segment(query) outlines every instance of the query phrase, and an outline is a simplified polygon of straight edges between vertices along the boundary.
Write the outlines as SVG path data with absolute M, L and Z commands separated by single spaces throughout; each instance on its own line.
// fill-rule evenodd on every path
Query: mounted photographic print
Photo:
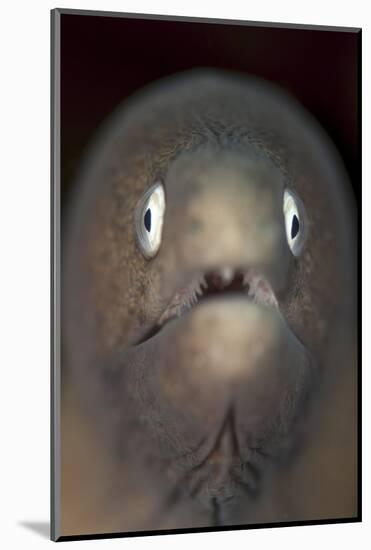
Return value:
M 59 540 L 352 521 L 361 521 L 358 421 L 360 376 L 357 361 L 357 205 L 360 200 L 360 29 L 187 18 L 56 9 L 52 15 L 52 539 Z

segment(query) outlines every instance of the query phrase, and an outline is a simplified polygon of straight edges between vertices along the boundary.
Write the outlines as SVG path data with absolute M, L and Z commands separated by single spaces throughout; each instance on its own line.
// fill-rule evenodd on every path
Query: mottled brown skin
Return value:
M 195 527 L 356 516 L 356 420 L 355 301 L 353 204 L 346 176 L 336 152 L 316 122 L 291 98 L 270 84 L 253 79 L 219 73 L 197 71 L 159 83 L 138 94 L 113 116 L 88 157 L 80 179 L 63 252 L 64 264 L 62 450 L 62 534 Z M 245 298 L 223 296 L 206 301 L 148 337 L 172 296 L 195 270 L 204 271 L 226 265 L 258 268 L 268 277 L 279 303 L 279 311 L 248 302 Z M 139 252 L 133 217 L 142 194 L 159 179 L 165 185 L 166 209 L 161 248 L 155 258 L 148 260 Z M 302 254 L 294 259 L 286 242 L 282 204 L 284 188 L 293 189 L 305 204 L 308 234 Z

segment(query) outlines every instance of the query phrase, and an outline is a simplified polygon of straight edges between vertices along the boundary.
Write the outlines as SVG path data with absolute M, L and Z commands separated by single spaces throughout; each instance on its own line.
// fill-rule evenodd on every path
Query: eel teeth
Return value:
M 247 286 L 249 284 L 250 276 L 249 272 L 245 272 L 243 276 L 243 282 L 244 286 Z
M 234 270 L 230 267 L 226 266 L 222 268 L 221 268 L 219 272 L 219 273 L 224 284 L 227 285 L 231 282 L 234 276 Z
M 206 280 L 205 275 L 202 275 L 201 279 L 200 280 L 200 288 L 204 287 L 206 289 L 208 285 L 207 284 Z

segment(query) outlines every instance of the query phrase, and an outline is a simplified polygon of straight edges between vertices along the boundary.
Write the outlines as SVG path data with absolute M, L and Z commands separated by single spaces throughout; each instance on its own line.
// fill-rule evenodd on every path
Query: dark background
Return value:
M 195 67 L 215 67 L 255 74 L 278 83 L 292 93 L 320 122 L 337 146 L 350 176 L 357 200 L 360 193 L 360 111 L 359 99 L 360 81 L 360 33 L 299 28 L 277 28 L 205 22 L 134 19 L 130 18 L 63 14 L 61 18 L 61 92 L 62 204 L 66 204 L 83 151 L 97 128 L 109 113 L 126 97 L 144 85 L 166 75 Z

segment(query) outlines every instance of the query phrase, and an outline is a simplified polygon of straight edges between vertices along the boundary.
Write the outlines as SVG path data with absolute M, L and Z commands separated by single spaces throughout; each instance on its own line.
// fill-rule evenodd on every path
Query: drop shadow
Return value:
M 49 522 L 27 521 L 21 521 L 20 520 L 19 525 L 36 533 L 40 536 L 44 538 L 50 538 L 50 524 Z

